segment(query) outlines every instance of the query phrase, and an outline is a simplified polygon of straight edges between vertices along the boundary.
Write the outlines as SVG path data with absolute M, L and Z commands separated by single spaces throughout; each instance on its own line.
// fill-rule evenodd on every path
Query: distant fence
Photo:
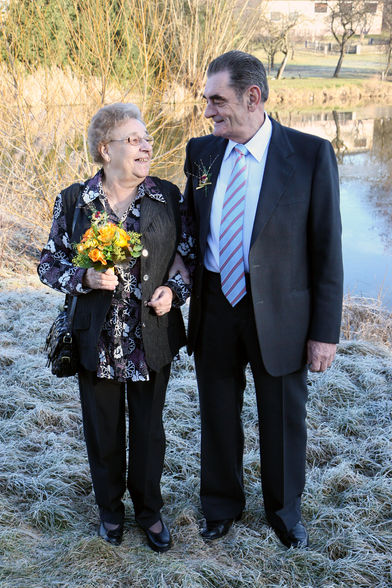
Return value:
M 326 54 L 331 53 L 339 53 L 340 51 L 339 45 L 336 43 L 321 41 L 311 41 L 305 40 L 305 48 L 312 51 L 321 52 Z M 360 54 L 362 49 L 366 48 L 366 52 L 376 53 L 380 53 L 384 52 L 385 44 L 372 42 L 374 39 L 370 39 L 366 45 L 360 44 L 349 44 L 346 49 L 346 53 L 351 54 Z

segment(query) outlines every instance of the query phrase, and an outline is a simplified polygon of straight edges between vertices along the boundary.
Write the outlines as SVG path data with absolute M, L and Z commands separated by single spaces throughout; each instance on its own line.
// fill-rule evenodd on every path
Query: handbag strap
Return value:
M 69 329 L 72 335 L 72 329 L 73 321 L 77 300 L 77 296 L 66 295 L 65 300 L 65 305 L 67 309 Z M 80 211 L 79 203 L 83 190 L 81 189 L 76 199 L 75 204 L 73 215 L 71 233 L 70 237 L 72 242 L 72 238 L 75 228 Z M 68 300 L 72 297 L 72 302 L 69 308 Z
M 80 193 L 75 203 L 75 206 L 73 216 L 71 234 L 71 241 L 73 236 L 73 235 L 78 218 L 80 211 L 79 202 L 81 198 L 81 193 Z
M 72 328 L 74 315 L 77 301 L 77 296 L 73 296 L 72 299 L 71 307 L 70 307 L 68 315 L 69 321 L 69 327 L 72 335 Z
M 72 234 L 75 228 L 76 222 L 80 209 L 81 196 L 86 188 L 86 182 L 82 183 L 78 182 L 69 186 L 61 191 L 63 208 L 65 214 L 67 231 L 69 235 L 70 241 L 72 241 Z

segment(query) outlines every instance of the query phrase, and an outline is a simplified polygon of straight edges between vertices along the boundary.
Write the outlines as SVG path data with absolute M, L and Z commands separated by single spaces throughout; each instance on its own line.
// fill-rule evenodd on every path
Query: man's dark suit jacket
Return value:
M 253 228 L 249 258 L 249 269 L 254 312 L 261 353 L 266 370 L 273 376 L 282 376 L 300 369 L 306 362 L 306 343 L 308 339 L 330 343 L 338 343 L 341 318 L 343 282 L 341 243 L 341 224 L 339 206 L 339 183 L 336 159 L 331 144 L 326 140 L 285 127 L 272 120 L 272 134 Z M 184 196 L 196 221 L 198 241 L 198 264 L 195 272 L 189 319 L 188 352 L 192 352 L 196 345 L 202 311 L 201 300 L 204 267 L 203 263 L 209 229 L 212 199 L 222 160 L 228 140 L 210 135 L 190 140 L 187 146 L 185 169 L 188 179 Z M 204 182 L 201 177 L 206 170 L 211 184 L 198 189 Z

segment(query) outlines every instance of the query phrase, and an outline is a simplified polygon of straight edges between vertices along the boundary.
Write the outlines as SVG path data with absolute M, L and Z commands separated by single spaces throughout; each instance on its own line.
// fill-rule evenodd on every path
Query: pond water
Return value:
M 333 143 L 338 158 L 341 190 L 341 207 L 343 231 L 343 253 L 345 272 L 345 293 L 375 298 L 380 296 L 384 305 L 392 309 L 392 107 L 370 106 L 357 111 L 331 112 L 293 113 L 289 114 L 277 113 L 277 117 L 283 124 L 327 138 Z

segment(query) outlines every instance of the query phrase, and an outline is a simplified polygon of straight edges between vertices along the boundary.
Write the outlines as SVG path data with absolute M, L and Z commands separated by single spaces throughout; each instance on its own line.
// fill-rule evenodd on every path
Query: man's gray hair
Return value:
M 214 59 L 209 65 L 207 72 L 208 77 L 219 72 L 226 71 L 230 74 L 230 86 L 234 88 L 238 96 L 242 96 L 246 89 L 253 85 L 259 86 L 261 93 L 261 101 L 265 103 L 268 98 L 269 92 L 267 78 L 265 69 L 261 61 L 252 55 L 241 51 L 234 50 L 223 54 Z
M 135 104 L 129 103 L 114 103 L 103 107 L 93 116 L 88 129 L 88 142 L 89 150 L 94 162 L 100 164 L 104 163 L 99 150 L 100 145 L 110 141 L 113 128 L 129 119 L 135 119 L 144 124 L 139 108 Z

